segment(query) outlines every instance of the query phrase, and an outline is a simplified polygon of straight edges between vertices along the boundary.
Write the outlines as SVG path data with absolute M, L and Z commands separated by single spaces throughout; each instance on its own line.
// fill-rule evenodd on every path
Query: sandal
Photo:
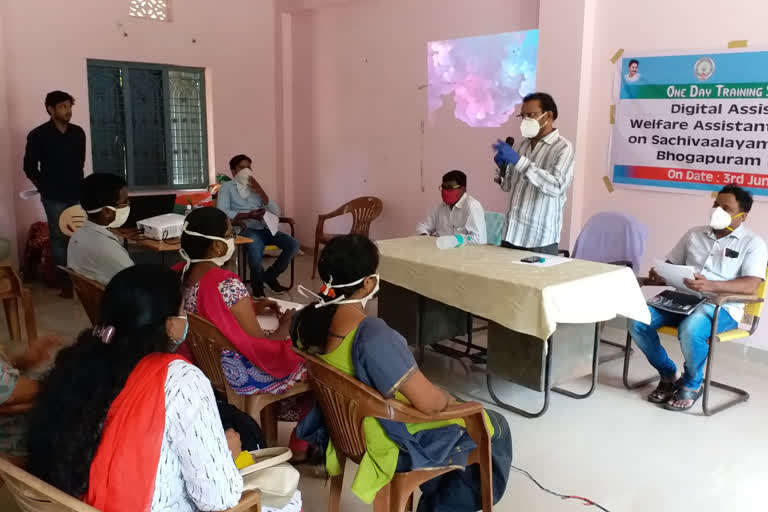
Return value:
M 647 396 L 648 401 L 655 403 L 665 403 L 673 396 L 680 382 L 680 378 L 677 381 L 671 382 L 660 381 L 656 388 Z
M 691 408 L 696 402 L 703 392 L 703 385 L 697 390 L 693 390 L 683 387 L 678 387 L 674 392 L 672 396 L 664 405 L 665 409 L 673 411 L 685 411 Z M 681 400 L 689 400 L 692 402 L 686 407 L 677 407 L 673 405 L 673 402 Z

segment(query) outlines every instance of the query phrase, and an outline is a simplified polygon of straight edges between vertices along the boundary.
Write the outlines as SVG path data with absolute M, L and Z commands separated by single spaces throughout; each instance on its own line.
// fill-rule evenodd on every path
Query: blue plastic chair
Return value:
M 504 228 L 506 224 L 506 216 L 502 213 L 487 211 L 485 214 L 485 219 L 487 231 L 487 244 L 497 246 L 501 244 Z

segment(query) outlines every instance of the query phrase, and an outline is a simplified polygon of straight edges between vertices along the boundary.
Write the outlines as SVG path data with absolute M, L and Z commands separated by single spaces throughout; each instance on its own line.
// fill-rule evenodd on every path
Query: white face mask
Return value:
M 718 207 L 713 208 L 710 219 L 710 225 L 713 229 L 718 230 L 728 229 L 734 231 L 729 227 L 733 219 L 743 215 L 743 213 L 739 214 L 732 218 L 722 207 L 718 206 Z
M 118 208 L 110 206 L 104 206 L 106 207 L 91 210 L 87 210 L 86 213 L 91 214 L 95 214 L 100 212 L 104 208 L 110 209 L 115 212 L 115 219 L 106 227 L 113 228 L 118 228 L 122 226 L 127 220 L 129 216 L 130 212 L 130 206 Z
M 547 113 L 543 113 L 542 115 L 535 119 L 529 118 L 524 118 L 521 122 L 520 127 L 521 133 L 524 137 L 528 138 L 532 138 L 536 136 L 540 131 L 542 127 L 537 121 Z
M 244 168 L 237 173 L 234 177 L 239 195 L 243 198 L 246 198 L 252 192 L 250 186 L 250 179 L 253 175 L 252 169 L 248 168 Z
M 184 249 L 180 249 L 179 253 L 186 262 L 184 269 L 185 273 L 193 262 L 194 263 L 209 261 L 220 267 L 230 260 L 234 253 L 235 249 L 235 240 L 232 238 L 226 238 L 206 235 L 196 232 L 187 230 L 186 223 L 182 232 L 186 234 L 224 242 L 227 246 L 227 252 L 222 256 L 214 258 L 200 259 L 191 259 Z
M 301 285 L 299 287 L 299 292 L 305 296 L 312 296 L 320 301 L 315 306 L 316 309 L 334 304 L 345 304 L 360 303 L 364 310 L 369 301 L 374 298 L 380 288 L 380 279 L 379 274 L 372 274 L 356 281 L 350 283 L 338 285 L 332 284 L 332 277 L 329 283 L 324 283 L 324 289 L 333 290 L 347 288 L 361 283 L 369 278 L 376 278 L 376 284 L 371 293 L 359 299 L 347 299 L 343 294 L 333 300 L 325 302 L 325 298 L 309 290 Z

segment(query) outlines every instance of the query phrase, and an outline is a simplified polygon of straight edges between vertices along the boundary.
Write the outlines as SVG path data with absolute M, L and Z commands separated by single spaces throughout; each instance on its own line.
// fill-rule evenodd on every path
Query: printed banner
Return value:
M 625 57 L 621 59 L 617 84 L 616 112 L 611 145 L 612 182 L 619 184 L 693 190 L 716 190 L 731 182 L 751 190 L 756 195 L 768 196 L 768 51 L 724 51 L 719 53 L 661 56 Z

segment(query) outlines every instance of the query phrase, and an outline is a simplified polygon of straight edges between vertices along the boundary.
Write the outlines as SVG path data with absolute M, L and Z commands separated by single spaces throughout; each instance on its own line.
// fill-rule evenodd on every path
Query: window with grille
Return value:
M 205 188 L 209 183 L 208 171 L 204 69 L 149 64 L 88 60 L 88 80 L 93 168 L 94 172 L 114 173 L 125 178 L 130 188 Z

